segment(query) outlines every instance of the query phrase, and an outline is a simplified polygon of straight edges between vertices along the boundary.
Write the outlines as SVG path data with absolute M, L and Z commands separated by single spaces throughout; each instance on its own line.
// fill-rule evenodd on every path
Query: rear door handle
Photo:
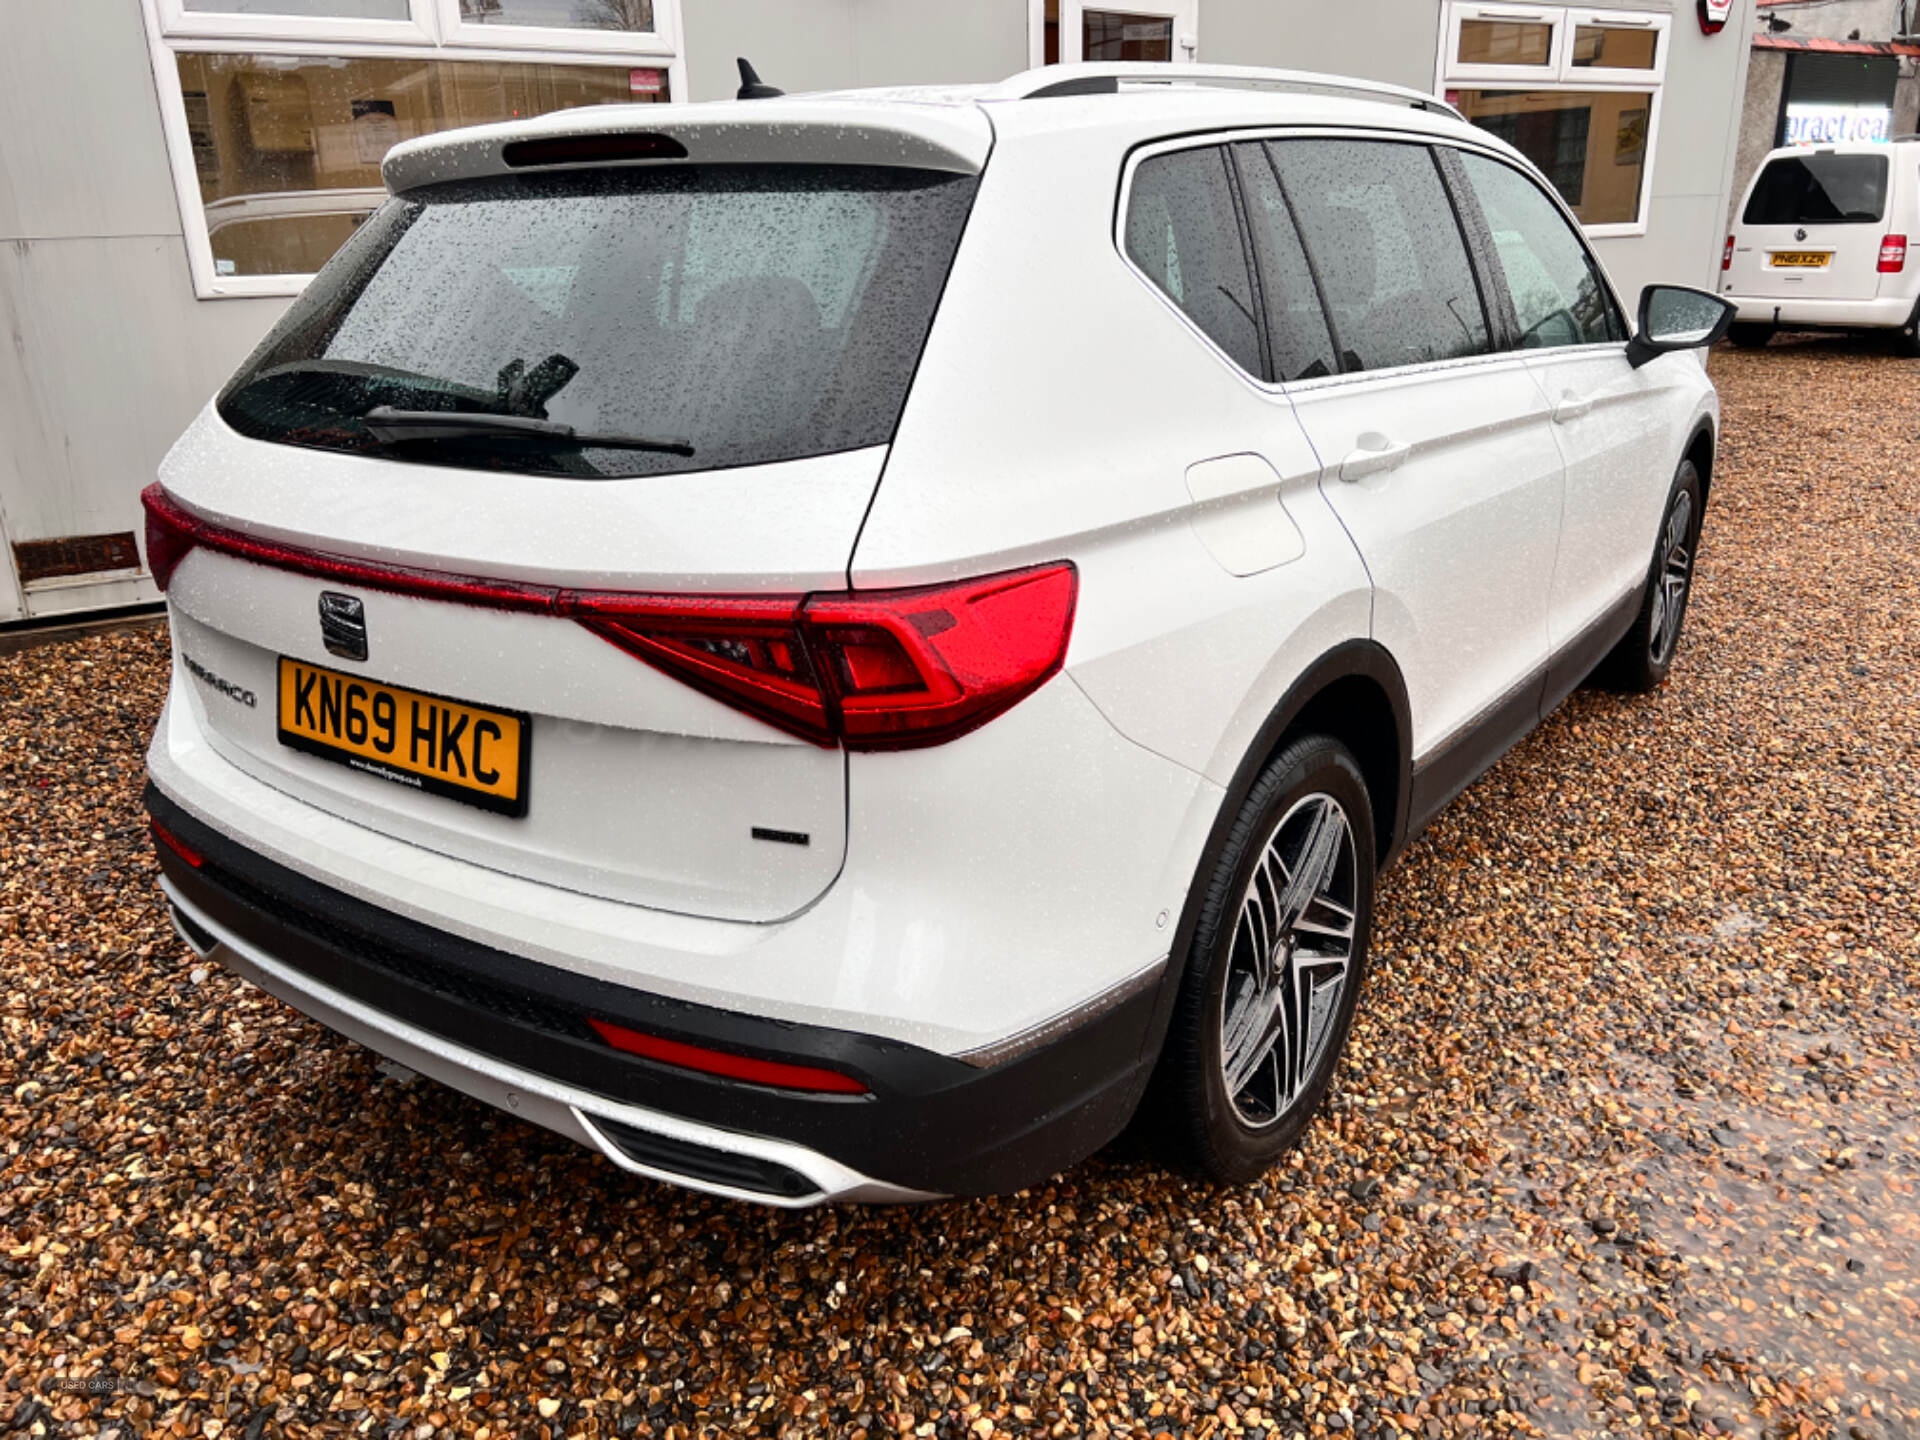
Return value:
M 1591 397 L 1579 398 L 1569 393 L 1562 396 L 1552 410 L 1552 418 L 1555 423 L 1565 424 L 1588 415 L 1592 411 L 1594 403 Z
M 1339 473 L 1341 480 L 1350 482 L 1394 469 L 1406 460 L 1413 450 L 1410 443 L 1394 443 L 1381 433 L 1369 431 L 1357 437 L 1358 447 L 1347 455 L 1341 463 Z

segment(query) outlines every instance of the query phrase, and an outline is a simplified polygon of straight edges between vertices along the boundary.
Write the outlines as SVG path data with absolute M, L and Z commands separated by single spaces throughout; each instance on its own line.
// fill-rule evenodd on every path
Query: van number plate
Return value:
M 280 657 L 278 680 L 278 737 L 281 744 L 395 783 L 516 818 L 526 813 L 531 734 L 531 717 L 410 690 Z
M 1829 262 L 1832 252 L 1812 251 L 1781 251 L 1771 253 L 1770 262 L 1773 268 L 1824 268 Z

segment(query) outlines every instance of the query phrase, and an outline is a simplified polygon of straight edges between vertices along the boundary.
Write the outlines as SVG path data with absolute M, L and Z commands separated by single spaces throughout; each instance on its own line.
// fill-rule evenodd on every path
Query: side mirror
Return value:
M 1738 311 L 1733 304 L 1709 292 L 1683 286 L 1657 284 L 1645 286 L 1639 298 L 1638 329 L 1627 344 L 1626 355 L 1632 367 L 1639 368 L 1659 354 L 1710 346 L 1725 336 Z

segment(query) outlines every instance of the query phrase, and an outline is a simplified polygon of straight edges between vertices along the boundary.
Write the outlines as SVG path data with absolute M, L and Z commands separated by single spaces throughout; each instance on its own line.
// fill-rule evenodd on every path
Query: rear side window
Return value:
M 884 443 L 891 438 L 977 183 L 973 179 L 885 168 L 772 166 L 642 168 L 494 178 L 427 188 L 390 201 L 321 272 L 221 395 L 218 410 L 237 431 L 257 438 L 319 448 L 396 453 L 410 460 L 541 474 L 616 477 L 761 464 Z M 540 422 L 510 434 L 485 424 L 402 438 L 363 419 L 377 407 Z M 672 441 L 686 454 L 593 441 Z
M 1492 235 L 1516 316 L 1520 347 L 1531 348 L 1601 343 L 1626 339 L 1623 322 L 1589 253 L 1564 217 L 1535 182 L 1509 165 L 1472 152 L 1459 152 L 1464 171 Z
M 1746 205 L 1742 222 L 1749 225 L 1799 225 L 1825 223 L 1870 223 L 1880 221 L 1885 210 L 1889 168 L 1887 156 L 1862 154 L 1811 153 L 1776 158 L 1764 168 Z
M 1129 196 L 1125 241 L 1127 256 L 1242 368 L 1256 376 L 1262 375 L 1259 334 L 1247 259 L 1221 148 L 1209 147 L 1151 156 L 1136 167 Z
M 1303 246 L 1263 146 L 1253 142 L 1234 146 L 1267 320 L 1274 379 L 1284 381 L 1310 379 L 1338 372 L 1340 368 Z
M 1335 140 L 1285 140 L 1268 144 L 1285 192 L 1321 281 L 1346 370 L 1369 370 L 1481 354 L 1489 349 L 1488 325 L 1464 239 L 1434 159 L 1426 147 L 1411 143 Z

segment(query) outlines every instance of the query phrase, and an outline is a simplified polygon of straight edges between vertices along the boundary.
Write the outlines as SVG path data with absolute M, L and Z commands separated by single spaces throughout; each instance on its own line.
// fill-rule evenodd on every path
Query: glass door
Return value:
M 1076 0 L 1033 0 L 1037 32 L 1034 61 L 1041 64 L 1128 61 L 1161 62 L 1190 62 L 1196 59 L 1198 0 L 1164 0 L 1143 6 L 1103 7 Z

